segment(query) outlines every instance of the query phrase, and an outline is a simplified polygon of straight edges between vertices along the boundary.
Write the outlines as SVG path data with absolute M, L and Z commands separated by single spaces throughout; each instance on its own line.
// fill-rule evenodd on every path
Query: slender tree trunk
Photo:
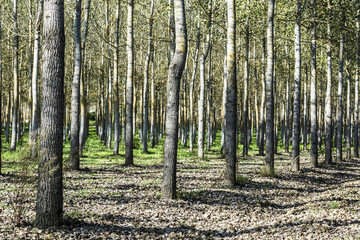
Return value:
M 116 17 L 115 30 L 114 36 L 115 38 L 114 61 L 114 70 L 113 74 L 114 82 L 114 131 L 114 143 L 113 152 L 114 156 L 119 154 L 120 132 L 120 120 L 119 103 L 120 105 L 119 96 L 119 88 L 118 67 L 118 63 L 119 55 L 118 51 L 119 45 L 119 34 L 120 12 L 120 0 L 118 0 L 117 3 Z
M 307 116 L 308 110 L 307 106 L 308 108 L 307 102 L 308 104 L 307 98 L 307 94 L 308 84 L 307 86 L 308 80 L 308 69 L 306 64 L 305 67 L 305 74 L 304 87 L 304 91 L 303 116 L 303 150 L 307 150 L 308 138 L 308 114 Z
M 36 224 L 42 226 L 57 226 L 61 224 L 63 213 L 63 195 L 62 172 L 62 162 L 63 148 L 62 135 L 64 103 L 64 76 L 65 64 L 64 60 L 65 48 L 64 7 L 64 1 L 60 0 L 45 0 L 44 9 L 44 15 L 43 34 L 44 38 L 42 56 L 43 63 L 42 78 L 41 130 L 40 143 L 40 159 L 38 172 L 39 176 L 38 188 L 36 206 Z
M 310 98 L 311 106 L 311 143 L 310 160 L 313 167 L 318 167 L 318 127 L 317 120 L 318 122 L 317 109 L 317 72 L 316 67 L 317 69 L 316 54 L 316 20 L 317 16 L 316 9 L 317 5 L 316 0 L 312 0 L 313 14 L 311 36 L 312 37 L 311 42 L 311 88 L 310 92 L 311 96 Z
M 225 185 L 236 185 L 236 164 L 237 160 L 236 153 L 237 146 L 236 145 L 236 131 L 235 131 L 237 124 L 237 90 L 236 67 L 236 50 L 235 52 L 236 44 L 236 9 L 235 0 L 227 0 L 227 45 L 226 50 L 227 58 L 226 68 L 227 66 L 226 73 L 227 77 L 226 78 L 227 83 L 226 88 L 225 116 L 226 120 L 225 131 L 225 158 L 226 162 L 225 179 Z
M 288 56 L 287 47 L 286 50 L 286 55 L 288 66 L 288 73 L 286 85 L 286 118 L 285 141 L 285 152 L 289 153 L 289 149 L 290 127 L 291 126 L 290 119 L 290 73 L 291 69 L 290 62 L 290 57 Z
M 199 52 L 200 44 L 200 21 L 198 21 L 197 32 L 197 38 L 195 54 L 193 66 L 193 70 L 190 84 L 189 97 L 190 118 L 189 129 L 190 135 L 189 144 L 190 152 L 193 152 L 194 144 L 194 84 L 196 76 L 197 67 L 198 63 Z
M 350 103 L 351 93 L 351 73 L 349 67 L 349 62 L 350 60 L 348 58 L 347 63 L 347 80 L 348 78 L 347 85 L 347 98 L 346 117 L 346 149 L 347 147 L 346 158 L 347 160 L 351 160 L 351 117 L 351 107 Z
M 358 125 L 359 121 L 359 76 L 360 56 L 360 40 L 359 33 L 360 29 L 359 18 L 360 11 L 359 9 L 357 13 L 356 25 L 357 29 L 356 34 L 357 41 L 356 60 L 356 66 L 355 87 L 355 94 L 354 101 L 355 99 L 354 108 L 354 156 L 355 158 L 359 158 L 359 150 L 358 152 L 359 144 L 359 129 Z
M 244 94 L 243 99 L 244 103 L 243 108 L 243 156 L 247 156 L 248 154 L 249 143 L 248 138 L 248 126 L 249 120 L 248 122 L 249 116 L 249 112 L 248 107 L 249 103 L 248 98 L 248 93 L 249 73 L 250 73 L 249 64 L 249 19 L 246 20 L 245 29 L 245 55 L 244 76 Z
M 10 151 L 12 151 L 16 150 L 16 144 L 18 135 L 17 126 L 19 122 L 18 114 L 19 110 L 19 77 L 18 72 L 19 74 L 18 51 L 19 46 L 18 25 L 17 19 L 18 15 L 18 2 L 17 0 L 13 0 L 13 14 L 14 26 L 13 30 L 14 34 L 14 56 L 13 63 L 14 85 L 13 87 L 14 93 L 13 95 L 14 99 L 12 117 L 12 131 L 10 147 Z
M 266 151 L 265 168 L 266 172 L 270 174 L 274 174 L 274 109 L 273 86 L 274 62 L 273 48 L 274 34 L 274 14 L 275 0 L 268 0 L 268 8 L 267 31 L 267 57 L 266 80 L 266 88 L 265 86 L 266 92 Z
M 156 125 L 155 116 L 156 112 L 155 105 L 155 87 L 154 68 L 154 53 L 153 55 L 152 65 L 151 84 L 151 123 L 150 132 L 151 148 L 154 148 L 155 146 L 156 141 L 155 132 L 155 123 Z
M 126 135 L 125 146 L 126 144 L 125 151 L 125 165 L 130 166 L 128 165 L 133 165 L 133 107 L 133 103 L 134 99 L 133 92 L 133 78 L 134 68 L 133 70 L 134 62 L 134 54 L 133 31 L 133 8 L 134 4 L 133 0 L 128 0 L 128 7 L 127 30 L 127 68 L 126 91 Z
M 5 133 L 6 143 L 9 143 L 10 133 L 10 129 L 11 113 L 11 105 L 12 97 L 10 87 L 8 89 L 8 94 L 7 111 L 7 118 L 6 129 Z
M 343 58 L 344 48 L 344 39 L 343 26 L 342 25 L 340 40 L 339 59 L 339 63 L 338 84 L 338 96 L 337 117 L 337 131 L 336 148 L 337 148 L 336 155 L 337 162 L 342 161 L 342 147 L 343 127 L 343 66 L 344 62 Z
M 35 32 L 34 49 L 33 58 L 32 81 L 31 88 L 32 92 L 31 125 L 30 129 L 31 131 L 30 136 L 31 140 L 30 142 L 32 146 L 32 152 L 31 150 L 32 157 L 37 157 L 37 143 L 39 123 L 39 118 L 38 120 L 39 113 L 38 83 L 39 56 L 40 46 L 40 31 L 43 12 L 43 0 L 38 1 L 38 13 L 36 23 Z
M 144 69 L 144 73 L 143 102 L 143 130 L 142 128 L 143 133 L 142 135 L 143 151 L 144 153 L 148 153 L 148 148 L 147 144 L 148 136 L 148 88 L 149 74 L 150 62 L 152 58 L 153 48 L 154 50 L 153 41 L 153 22 L 154 4 L 154 0 L 151 0 L 150 14 L 149 19 L 149 39 L 148 52 L 146 57 Z
M 80 117 L 79 123 L 80 121 L 79 132 L 79 156 L 82 156 L 86 141 L 88 128 L 87 127 L 87 94 L 86 92 L 87 84 L 88 77 L 86 69 L 87 69 L 87 64 L 82 64 L 81 66 L 84 70 L 81 71 L 80 78 L 80 114 L 79 119 Z M 88 0 L 86 5 L 85 8 L 85 15 L 83 27 L 83 31 L 81 39 L 81 61 L 85 62 L 86 56 L 86 49 L 85 47 L 88 30 L 88 23 L 90 8 L 91 0 Z
M 211 86 L 210 82 L 211 74 L 212 54 L 212 48 L 210 48 L 208 65 L 207 84 L 207 100 L 206 106 L 207 104 L 206 113 L 207 131 L 207 140 L 206 147 L 207 151 L 210 151 L 211 143 L 212 130 L 211 129 L 211 118 L 210 114 L 211 104 L 211 98 L 210 94 L 211 90 Z
M 260 131 L 259 136 L 260 134 L 259 147 L 259 155 L 262 156 L 264 155 L 265 132 L 266 125 L 265 120 L 265 109 L 266 87 L 266 71 L 265 66 L 266 46 L 266 42 L 264 37 L 263 40 L 263 48 L 262 61 L 263 65 L 262 84 L 262 94 L 261 98 L 260 115 Z
M 292 145 L 292 154 L 291 167 L 292 171 L 300 171 L 300 143 L 299 139 L 300 135 L 300 118 L 301 84 L 301 29 L 300 25 L 301 15 L 301 0 L 297 0 L 297 17 L 295 25 L 295 71 L 294 75 L 295 80 L 294 89 L 294 98 L 293 121 Z
M 331 0 L 329 0 L 328 3 L 328 18 L 327 29 L 328 33 L 327 54 L 327 82 L 326 86 L 325 107 L 325 163 L 328 165 L 332 163 L 332 105 L 331 101 L 332 97 L 332 68 L 331 37 L 332 39 L 331 32 Z
M 205 64 L 210 48 L 211 29 L 212 5 L 212 0 L 210 0 L 209 3 L 209 10 L 207 27 L 207 31 L 206 42 L 203 47 L 203 53 L 200 58 L 200 89 L 198 105 L 198 157 L 200 158 L 204 158 L 204 146 L 205 124 Z
M 74 70 L 72 87 L 71 108 L 71 139 L 70 162 L 70 168 L 74 170 L 80 170 L 79 142 L 80 122 L 79 116 L 80 108 L 80 88 L 81 66 L 81 0 L 76 0 L 75 12 L 74 35 Z
M 176 171 L 177 157 L 178 135 L 179 98 L 180 81 L 185 65 L 187 53 L 187 36 L 185 12 L 184 0 L 174 0 L 175 30 L 176 28 L 176 43 L 175 54 L 169 67 L 167 90 L 167 100 L 166 123 L 166 134 L 164 148 L 164 170 L 162 192 L 164 198 L 170 198 L 174 199 L 176 196 Z

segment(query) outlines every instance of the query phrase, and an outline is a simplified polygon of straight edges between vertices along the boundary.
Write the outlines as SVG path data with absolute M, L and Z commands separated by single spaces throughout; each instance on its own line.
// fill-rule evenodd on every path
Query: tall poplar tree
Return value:
M 164 168 L 163 179 L 162 194 L 164 198 L 170 198 L 174 199 L 176 196 L 176 171 L 177 157 L 178 135 L 179 102 L 180 81 L 185 65 L 187 53 L 187 33 L 184 0 L 174 0 L 175 29 L 176 43 L 174 56 L 171 61 L 168 74 L 167 94 L 166 117 L 166 134 L 164 148 Z
M 64 59 L 65 51 L 64 5 L 64 0 L 44 0 L 43 46 L 42 55 L 43 64 L 42 69 L 42 85 L 41 124 L 40 147 L 38 178 L 38 188 L 36 204 L 36 215 L 35 224 L 42 226 L 57 226 L 61 224 L 63 213 L 63 187 L 62 178 L 63 144 L 62 138 L 63 134 L 64 96 L 64 79 L 65 63 Z

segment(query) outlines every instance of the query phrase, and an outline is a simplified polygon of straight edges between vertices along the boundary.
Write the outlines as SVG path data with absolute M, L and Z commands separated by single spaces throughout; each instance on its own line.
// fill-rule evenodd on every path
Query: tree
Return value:
M 300 171 L 300 143 L 299 139 L 300 135 L 300 109 L 301 87 L 301 28 L 300 24 L 301 18 L 301 14 L 302 8 L 301 10 L 302 0 L 297 0 L 297 12 L 295 26 L 295 70 L 294 98 L 293 121 L 292 146 L 292 154 L 291 167 L 292 171 Z
M 338 90 L 337 94 L 338 94 L 337 116 L 337 121 L 336 132 L 337 130 L 336 139 L 336 158 L 337 162 L 342 161 L 342 150 L 343 128 L 343 79 L 344 51 L 344 27 L 342 22 L 340 37 L 339 56 L 339 62 L 338 83 Z M 345 16 L 343 7 L 340 0 L 340 6 L 342 6 L 342 20 L 345 21 Z
M 359 77 L 360 57 L 360 39 L 359 35 L 360 27 L 359 21 L 360 13 L 360 9 L 357 10 L 356 27 L 356 39 L 357 43 L 356 52 L 356 66 L 355 85 L 354 112 L 354 157 L 357 158 L 359 157 L 359 150 L 358 152 L 359 144 Z
M 63 145 L 62 141 L 63 129 L 64 99 L 65 45 L 64 10 L 64 0 L 45 0 L 44 5 L 43 44 L 42 59 L 43 59 L 42 76 L 41 131 L 40 140 L 40 150 L 38 176 L 38 189 L 36 205 L 36 215 L 35 224 L 42 226 L 56 226 L 61 224 L 63 213 L 63 190 L 62 175 Z
M 37 153 L 37 148 L 38 132 L 39 122 L 38 115 L 39 117 L 38 90 L 38 76 L 39 62 L 40 40 L 40 28 L 42 19 L 43 11 L 43 0 L 38 1 L 38 13 L 36 22 L 35 33 L 34 47 L 33 58 L 32 81 L 32 111 L 30 133 L 30 144 L 32 144 L 32 157 L 36 157 Z
M 162 192 L 163 198 L 170 198 L 174 199 L 176 196 L 176 171 L 177 157 L 178 135 L 179 100 L 180 82 L 185 65 L 187 53 L 187 31 L 186 24 L 184 0 L 174 0 L 174 8 L 176 39 L 175 53 L 169 67 L 167 88 L 166 125 L 166 134 L 164 148 L 164 168 Z
M 114 129 L 114 145 L 113 152 L 114 156 L 119 154 L 120 132 L 120 120 L 119 103 L 120 105 L 119 96 L 119 84 L 118 71 L 119 47 L 119 33 L 120 11 L 120 0 L 118 0 L 117 3 L 115 30 L 115 31 L 114 35 L 115 39 L 114 62 L 114 70 L 113 74 L 114 78 L 114 88 L 115 92 L 114 97 Z
M 14 91 L 13 95 L 14 99 L 12 117 L 12 131 L 10 149 L 12 151 L 16 150 L 16 144 L 18 136 L 18 128 L 17 128 L 19 120 L 19 115 L 18 117 L 19 109 L 19 65 L 18 61 L 19 49 L 18 23 L 17 18 L 18 20 L 18 2 L 17 0 L 13 0 L 13 12 L 14 26 L 13 30 L 14 34 L 14 45 L 13 72 L 14 82 L 13 91 Z
M 194 136 L 194 88 L 194 84 L 196 76 L 198 62 L 200 43 L 200 21 L 198 21 L 197 29 L 196 48 L 195 53 L 193 66 L 193 70 L 190 84 L 189 95 L 190 114 L 189 129 L 190 133 L 189 138 L 189 144 L 190 152 L 193 152 Z
M 80 168 L 79 144 L 80 122 L 79 116 L 80 108 L 80 88 L 81 66 L 82 62 L 81 61 L 81 0 L 76 0 L 75 12 L 74 33 L 74 69 L 72 89 L 71 106 L 71 134 L 70 141 L 71 139 L 70 160 L 70 168 L 74 170 L 79 170 Z
M 210 50 L 211 44 L 210 40 L 211 36 L 211 28 L 212 6 L 212 0 L 209 1 L 208 12 L 207 30 L 206 41 L 203 47 L 203 53 L 200 57 L 200 88 L 198 104 L 198 157 L 200 158 L 204 158 L 204 146 L 205 124 L 205 63 Z
M 331 164 L 332 160 L 332 105 L 331 101 L 332 97 L 332 64 L 331 41 L 332 37 L 331 28 L 331 19 L 332 15 L 331 10 L 331 0 L 328 0 L 328 15 L 327 30 L 328 34 L 327 49 L 327 82 L 326 86 L 325 107 L 325 162 L 327 165 Z
M 265 169 L 271 176 L 274 172 L 274 110 L 273 87 L 273 83 L 274 61 L 273 49 L 274 35 L 274 14 L 275 0 L 268 0 L 267 37 L 267 56 L 266 79 L 266 87 L 265 85 L 266 93 L 266 152 Z
M 318 133 L 317 114 L 317 73 L 316 69 L 317 65 L 316 58 L 316 17 L 316 0 L 312 0 L 312 4 L 313 10 L 311 36 L 312 37 L 311 42 L 311 91 L 310 89 L 311 98 L 310 96 L 311 108 L 311 149 L 310 153 L 311 159 L 311 163 L 313 167 L 318 167 L 318 136 L 317 131 Z
M 146 153 L 148 152 L 147 148 L 148 132 L 148 89 L 149 75 L 150 61 L 152 58 L 154 45 L 153 47 L 153 22 L 154 4 L 154 0 L 151 0 L 150 14 L 149 19 L 149 41 L 148 50 L 145 62 L 144 71 L 144 83 L 143 92 L 144 90 L 143 97 L 143 132 L 142 136 L 143 148 L 143 152 Z
M 127 55 L 127 67 L 126 90 L 126 133 L 125 138 L 126 136 L 125 145 L 125 165 L 133 165 L 133 106 L 133 90 L 134 56 L 133 30 L 133 7 L 134 3 L 133 0 L 128 0 L 128 5 L 127 28 L 127 49 L 126 47 Z
M 226 87 L 225 115 L 225 122 L 226 120 L 225 129 L 225 158 L 226 162 L 225 177 L 225 185 L 235 185 L 236 181 L 236 148 L 237 150 L 236 141 L 236 131 L 235 131 L 237 124 L 237 90 L 236 67 L 236 50 L 235 52 L 236 44 L 236 9 L 235 0 L 227 0 L 227 33 L 226 60 L 227 58 L 226 67 L 226 79 L 227 83 Z

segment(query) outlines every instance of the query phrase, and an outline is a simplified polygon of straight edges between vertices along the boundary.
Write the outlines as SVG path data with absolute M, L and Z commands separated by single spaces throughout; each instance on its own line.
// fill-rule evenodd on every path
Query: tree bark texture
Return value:
M 293 118 L 293 122 L 292 145 L 292 154 L 291 167 L 292 171 L 300 171 L 300 140 L 299 142 L 300 136 L 300 118 L 301 84 L 301 31 L 300 27 L 301 13 L 301 0 L 297 0 L 297 17 L 295 25 L 295 67 L 294 80 L 295 78 L 294 85 L 294 99 Z
M 44 0 L 43 46 L 42 55 L 43 62 L 42 73 L 42 86 L 41 123 L 39 170 L 37 199 L 36 204 L 36 224 L 42 226 L 57 226 L 61 224 L 63 213 L 63 199 L 62 166 L 63 144 L 62 140 L 64 101 L 64 76 L 65 64 L 64 60 L 65 48 L 64 9 L 64 0 Z
M 237 128 L 237 90 L 236 67 L 236 11 L 235 0 L 227 0 L 227 45 L 226 50 L 227 58 L 226 56 L 227 61 L 226 65 L 227 67 L 226 71 L 227 77 L 226 79 L 227 83 L 226 93 L 225 112 L 226 123 L 225 128 L 225 158 L 226 162 L 225 177 L 225 185 L 236 185 L 236 164 L 237 160 L 236 151 L 237 147 L 236 142 L 236 133 L 235 129 Z
M 184 0 L 175 0 L 174 3 L 175 27 L 176 33 L 176 43 L 175 54 L 169 67 L 167 90 L 166 122 L 166 134 L 164 148 L 164 168 L 163 179 L 162 194 L 164 198 L 170 198 L 174 199 L 176 196 L 176 171 L 177 157 L 178 135 L 179 100 L 180 81 L 185 65 L 187 53 L 187 34 L 185 12 Z
M 274 63 L 273 45 L 274 39 L 274 14 L 275 0 L 269 0 L 268 3 L 267 31 L 267 56 L 266 79 L 266 97 L 265 95 L 266 101 L 266 148 L 265 169 L 267 173 L 274 174 L 274 106 L 273 85 Z
M 81 66 L 81 5 L 81 0 L 76 0 L 75 11 L 74 34 L 74 70 L 72 86 L 71 109 L 71 135 L 70 139 L 71 143 L 70 156 L 70 168 L 74 170 L 80 170 L 79 142 L 80 124 L 80 88 Z
M 126 47 L 127 55 L 127 67 L 126 90 L 126 119 L 125 152 L 125 165 L 133 165 L 133 106 L 133 102 L 134 100 L 133 91 L 134 59 L 133 22 L 133 8 L 134 4 L 133 0 L 128 0 L 128 5 L 127 28 L 127 49 Z

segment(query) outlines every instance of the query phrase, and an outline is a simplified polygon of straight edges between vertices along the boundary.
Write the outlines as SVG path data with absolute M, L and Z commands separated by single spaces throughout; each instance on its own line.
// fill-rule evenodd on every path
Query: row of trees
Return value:
M 88 134 L 90 116 L 94 112 L 98 136 L 108 148 L 113 147 L 114 155 L 118 155 L 121 138 L 125 148 L 125 165 L 133 165 L 134 136 L 141 139 L 144 154 L 148 152 L 148 142 L 153 148 L 165 132 L 163 197 L 174 198 L 176 191 L 176 169 L 178 140 L 192 152 L 197 145 L 198 157 L 203 158 L 205 145 L 209 151 L 220 128 L 226 162 L 225 183 L 233 186 L 236 182 L 236 160 L 237 150 L 240 144 L 245 157 L 255 134 L 260 156 L 266 148 L 265 171 L 272 176 L 274 172 L 274 156 L 282 143 L 288 153 L 292 144 L 292 171 L 300 170 L 300 142 L 306 150 L 309 136 L 312 167 L 319 166 L 318 151 L 325 143 L 325 164 L 332 164 L 332 148 L 336 145 L 336 160 L 342 161 L 343 140 L 346 140 L 347 158 L 353 155 L 358 158 L 358 127 L 359 11 L 360 3 L 356 1 L 329 0 L 325 1 L 278 1 L 275 7 L 275 0 L 262 1 L 204 0 L 171 0 L 167 3 L 155 0 L 139 3 L 129 0 L 124 4 L 120 1 L 57 1 L 53 0 L 21 1 L 3 1 L 0 8 L 0 64 L 1 88 L 1 122 L 11 150 L 15 150 L 17 141 L 21 138 L 28 119 L 33 158 L 39 156 L 39 181 L 37 205 L 37 222 L 41 225 L 57 225 L 62 215 L 62 141 L 70 137 L 71 145 L 70 167 L 77 171 Z M 333 82 L 339 84 L 336 97 L 332 88 Z M 338 66 L 331 63 L 334 58 L 340 59 Z M 344 105 L 343 89 L 346 89 L 346 109 Z M 310 121 L 307 116 L 310 104 Z M 333 72 L 338 72 L 338 77 L 333 76 Z M 51 197 L 55 191 L 57 198 Z

